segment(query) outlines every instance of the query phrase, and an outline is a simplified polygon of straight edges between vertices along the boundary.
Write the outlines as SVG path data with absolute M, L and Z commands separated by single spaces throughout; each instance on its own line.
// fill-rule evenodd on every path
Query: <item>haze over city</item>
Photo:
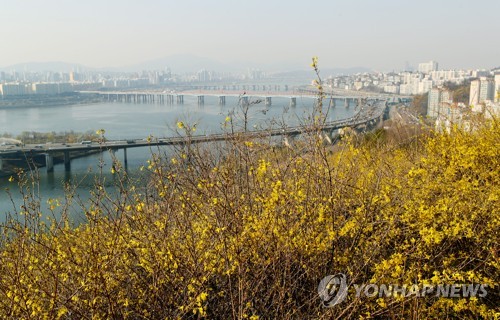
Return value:
M 155 0 L 140 2 L 127 0 L 43 1 L 28 0 L 23 2 L 13 1 L 3 3 L 0 13 L 0 27 L 2 38 L 2 47 L 0 55 L 0 68 L 31 62 L 61 61 L 80 64 L 93 68 L 118 68 L 124 69 L 150 61 L 173 56 L 188 58 L 195 56 L 203 58 L 209 63 L 217 62 L 228 66 L 257 67 L 267 70 L 283 70 L 306 69 L 312 56 L 318 56 L 322 67 L 363 67 L 382 71 L 401 70 L 410 65 L 414 67 L 421 61 L 438 60 L 443 69 L 468 68 L 492 68 L 497 66 L 500 53 L 500 44 L 498 40 L 500 2 L 495 0 L 398 1 L 394 0 L 370 1 L 268 1 L 260 0 L 237 2 L 227 0 L 213 1 L 161 1 Z M 171 65 L 172 71 L 181 72 Z

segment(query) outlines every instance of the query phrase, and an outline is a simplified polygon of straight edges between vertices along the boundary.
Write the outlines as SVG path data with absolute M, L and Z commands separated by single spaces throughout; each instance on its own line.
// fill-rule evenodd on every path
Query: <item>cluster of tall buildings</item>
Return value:
M 0 84 L 0 96 L 15 96 L 34 95 L 32 94 L 41 95 L 52 95 L 65 93 L 74 91 L 72 83 L 21 83 L 17 82 L 15 83 L 6 83 Z
M 0 73 L 0 98 L 15 96 L 46 95 L 54 95 L 83 90 L 92 90 L 112 88 L 142 88 L 150 86 L 169 84 L 172 79 L 172 75 L 169 69 L 162 71 L 144 71 L 140 73 L 112 73 L 108 74 L 89 72 L 79 72 L 73 71 L 68 73 L 58 72 L 13 72 L 9 73 L 3 72 Z
M 430 61 L 428 62 L 420 63 L 418 66 L 418 71 L 421 73 L 425 74 L 429 74 L 434 71 L 437 71 L 438 69 L 438 63 L 434 61 Z
M 496 116 L 500 116 L 500 72 L 492 77 L 480 77 L 471 81 L 469 95 L 469 104 L 454 102 L 452 91 L 442 87 L 437 87 L 433 88 L 429 91 L 428 102 L 427 116 L 436 120 L 436 126 L 440 129 L 444 127 L 447 131 L 452 124 L 468 125 L 468 120 L 470 113 L 483 114 L 487 119 Z
M 68 72 L 19 72 L 15 71 L 9 72 L 0 72 L 0 97 L 32 95 L 49 95 L 81 90 L 116 89 L 132 89 L 159 86 L 167 86 L 180 83 L 185 84 L 204 82 L 214 82 L 244 80 L 257 80 L 265 78 L 267 75 L 260 70 L 256 69 L 249 69 L 247 73 L 243 74 L 235 75 L 228 72 L 218 72 L 210 70 L 202 69 L 197 72 L 181 74 L 173 74 L 169 67 L 162 70 L 157 70 L 137 72 L 96 72 L 79 70 Z
M 327 81 L 330 87 L 351 90 L 372 90 L 388 93 L 404 95 L 411 95 L 424 94 L 430 91 L 431 88 L 448 83 L 459 84 L 476 77 L 489 75 L 489 71 L 485 70 L 439 70 L 439 64 L 433 60 L 428 62 L 420 63 L 417 71 L 409 71 L 382 73 L 371 73 L 357 74 L 349 76 L 341 76 L 328 79 Z

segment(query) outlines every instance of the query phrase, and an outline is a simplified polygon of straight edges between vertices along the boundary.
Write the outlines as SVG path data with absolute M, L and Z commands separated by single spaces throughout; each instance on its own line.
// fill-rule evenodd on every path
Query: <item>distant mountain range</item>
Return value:
M 307 64 L 276 63 L 274 64 L 260 64 L 248 62 L 222 62 L 214 59 L 187 54 L 179 54 L 162 58 L 151 60 L 138 64 L 120 67 L 96 68 L 85 66 L 81 64 L 55 61 L 49 62 L 35 62 L 21 63 L 4 67 L 0 67 L 0 71 L 18 71 L 45 72 L 50 71 L 54 72 L 89 71 L 131 72 L 136 72 L 144 70 L 164 70 L 169 67 L 173 73 L 187 73 L 196 72 L 202 69 L 218 71 L 219 72 L 244 72 L 249 69 L 259 69 L 279 76 L 306 77 L 311 77 L 312 71 Z M 363 67 L 356 67 L 354 68 L 325 68 L 321 70 L 322 76 L 341 74 L 350 74 L 371 71 L 371 69 Z

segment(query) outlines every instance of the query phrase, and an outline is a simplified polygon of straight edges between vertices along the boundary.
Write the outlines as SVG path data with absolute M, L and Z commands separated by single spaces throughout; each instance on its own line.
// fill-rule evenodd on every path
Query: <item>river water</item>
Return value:
M 30 108 L 20 108 L 0 109 L 0 133 L 9 133 L 15 136 L 25 131 L 48 132 L 63 132 L 68 131 L 83 132 L 104 129 L 106 139 L 132 139 L 145 138 L 152 134 L 155 138 L 176 136 L 175 130 L 178 120 L 190 124 L 197 124 L 196 134 L 208 134 L 222 132 L 225 119 L 229 115 L 238 123 L 241 116 L 238 97 L 226 97 L 226 105 L 218 106 L 218 97 L 206 96 L 204 105 L 200 106 L 195 96 L 184 96 L 184 104 L 161 104 L 147 103 L 141 104 L 114 102 L 85 105 L 53 106 Z M 40 168 L 38 187 L 42 205 L 42 213 L 48 206 L 47 199 L 52 198 L 62 199 L 64 195 L 64 182 L 80 182 L 76 192 L 84 199 L 88 198 L 94 179 L 95 173 L 99 171 L 99 163 L 104 163 L 104 175 L 111 189 L 114 177 L 110 172 L 111 155 L 104 153 L 71 160 L 71 172 L 65 172 L 63 164 L 55 165 L 53 173 L 47 173 L 45 168 Z M 265 106 L 263 102 L 249 107 L 249 129 L 276 127 L 277 123 L 286 122 L 287 126 L 297 125 L 311 113 L 316 99 L 309 97 L 297 98 L 296 107 L 289 106 L 291 99 L 284 97 L 272 97 L 272 106 Z M 16 184 L 8 181 L 8 178 L 0 178 L 0 222 L 4 220 L 7 212 L 12 212 L 14 207 L 19 208 L 22 203 L 22 197 Z M 151 150 L 147 148 L 133 148 L 127 150 L 129 171 L 133 174 L 138 172 L 139 167 L 143 166 L 151 156 Z M 343 107 L 343 100 L 338 100 L 335 108 L 329 112 L 329 120 L 343 119 L 353 115 L 354 107 L 347 108 Z M 123 160 L 123 152 L 119 151 L 115 154 L 119 160 Z M 75 208 L 74 216 L 78 217 L 78 208 Z M 256 100 L 250 97 L 250 101 Z M 7 188 L 11 195 L 6 192 Z

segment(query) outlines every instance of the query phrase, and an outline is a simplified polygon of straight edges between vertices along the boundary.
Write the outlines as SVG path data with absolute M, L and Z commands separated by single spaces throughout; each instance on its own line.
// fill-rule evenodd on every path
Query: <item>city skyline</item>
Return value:
M 364 67 L 379 71 L 402 70 L 408 62 L 415 70 L 420 62 L 432 60 L 440 61 L 440 69 L 492 68 L 499 66 L 500 46 L 498 41 L 496 13 L 500 12 L 500 2 L 492 0 L 468 1 L 424 1 L 408 3 L 392 0 L 385 0 L 374 3 L 360 0 L 348 2 L 318 0 L 312 4 L 299 1 L 278 2 L 258 0 L 246 3 L 236 3 L 225 0 L 206 2 L 192 0 L 180 2 L 152 0 L 144 3 L 111 0 L 104 3 L 93 0 L 84 2 L 51 0 L 42 2 L 28 1 L 4 3 L 0 15 L 0 30 L 3 30 L 0 68 L 31 62 L 62 61 L 92 68 L 123 68 L 167 57 L 187 54 L 228 65 L 239 65 L 243 68 L 250 67 L 273 68 L 277 70 L 307 68 L 312 56 L 318 56 L 323 68 Z

